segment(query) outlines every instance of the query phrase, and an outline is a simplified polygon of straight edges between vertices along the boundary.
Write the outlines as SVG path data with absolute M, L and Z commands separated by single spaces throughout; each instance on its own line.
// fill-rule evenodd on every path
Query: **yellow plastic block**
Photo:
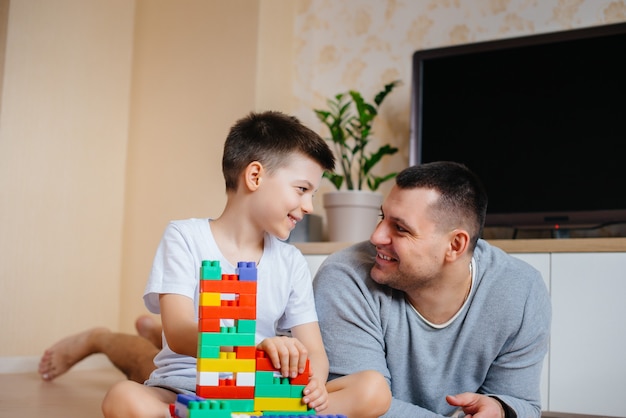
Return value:
M 199 306 L 220 306 L 221 304 L 221 295 L 220 293 L 210 292 L 201 292 L 200 295 Z
M 302 398 L 264 398 L 254 397 L 254 409 L 258 410 L 267 411 L 307 411 L 307 405 L 302 403 Z
M 202 372 L 254 372 L 256 367 L 256 359 L 222 359 L 202 358 L 197 360 L 197 371 Z

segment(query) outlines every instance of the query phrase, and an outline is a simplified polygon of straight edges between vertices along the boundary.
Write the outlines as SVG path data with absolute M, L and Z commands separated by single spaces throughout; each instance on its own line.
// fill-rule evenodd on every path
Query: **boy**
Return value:
M 386 411 L 391 401 L 389 388 L 381 374 L 369 371 L 360 372 L 332 382 L 327 387 L 328 363 L 317 320 L 309 270 L 301 253 L 294 247 L 280 241 L 286 239 L 298 221 L 313 210 L 312 198 L 320 183 L 323 171 L 334 169 L 334 157 L 326 142 L 296 119 L 278 112 L 265 112 L 241 118 L 231 129 L 225 143 L 222 165 L 228 201 L 221 215 L 214 219 L 192 219 L 171 222 L 166 229 L 158 249 L 144 296 L 145 304 L 151 312 L 161 314 L 163 329 L 163 348 L 154 360 L 157 368 L 143 385 L 130 381 L 123 381 L 113 386 L 106 395 L 102 407 L 105 417 L 168 417 L 168 405 L 174 401 L 177 393 L 195 392 L 198 306 L 198 274 L 202 260 L 219 260 L 223 274 L 234 273 L 238 261 L 253 261 L 257 263 L 258 280 L 257 347 L 265 351 L 274 365 L 285 376 L 294 376 L 303 371 L 306 359 L 310 359 L 311 378 L 303 393 L 303 402 L 317 411 L 354 417 L 379 416 Z M 293 337 L 277 337 L 277 332 L 289 330 Z

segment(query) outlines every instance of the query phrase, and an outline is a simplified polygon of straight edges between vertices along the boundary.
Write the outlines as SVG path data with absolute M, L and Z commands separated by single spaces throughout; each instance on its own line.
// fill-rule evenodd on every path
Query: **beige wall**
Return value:
M 2 86 L 3 78 L 1 75 L 4 74 L 4 65 L 5 55 L 6 39 L 8 23 L 8 16 L 9 0 L 0 0 L 0 96 L 1 98 L 2 94 Z M 1 110 L 1 99 L 0 101 L 0 112 Z
M 0 120 L 0 362 L 20 355 L 35 359 L 53 340 L 97 324 L 130 332 L 135 315 L 146 311 L 140 298 L 158 242 L 168 219 L 218 215 L 224 203 L 223 182 L 219 168 L 223 138 L 233 121 L 253 109 L 276 109 L 291 112 L 322 132 L 311 109 L 323 105 L 325 97 L 353 87 L 372 95 L 382 84 L 398 77 L 406 84 L 386 100 L 375 134 L 401 147 L 402 152 L 385 162 L 386 168 L 402 169 L 408 161 L 408 117 L 411 53 L 421 48 L 626 21 L 626 0 L 541 0 L 399 2 L 394 0 L 236 0 L 92 0 L 12 0 L 9 7 Z
M 119 321 L 121 252 L 129 105 L 130 74 L 132 55 L 133 3 L 125 0 L 90 1 L 72 0 L 44 1 L 17 0 L 10 2 L 4 64 L 0 132 L 0 337 L 0 356 L 36 355 L 49 342 L 66 333 L 96 324 L 116 327 Z

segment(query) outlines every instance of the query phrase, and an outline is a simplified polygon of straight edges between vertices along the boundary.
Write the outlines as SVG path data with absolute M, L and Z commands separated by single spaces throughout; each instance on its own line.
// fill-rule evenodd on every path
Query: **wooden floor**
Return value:
M 51 382 L 44 382 L 36 372 L 11 374 L 0 374 L 0 417 L 5 418 L 98 418 L 102 417 L 100 406 L 105 393 L 112 384 L 125 378 L 122 373 L 112 367 L 107 369 L 95 370 L 72 370 Z
M 36 372 L 22 373 L 0 373 L 0 418 L 102 418 L 100 404 L 108 388 L 118 381 L 126 379 L 124 375 L 113 367 L 103 369 L 89 370 L 72 370 L 51 382 L 43 382 Z M 588 415 L 551 413 L 544 413 L 543 418 L 588 418 Z M 598 416 L 593 418 L 611 418 Z

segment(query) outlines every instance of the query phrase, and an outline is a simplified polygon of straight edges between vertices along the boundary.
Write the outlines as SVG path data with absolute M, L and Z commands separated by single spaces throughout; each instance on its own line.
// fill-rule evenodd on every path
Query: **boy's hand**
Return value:
M 278 336 L 265 339 L 256 348 L 265 351 L 275 368 L 280 370 L 282 377 L 295 377 L 299 374 L 304 372 L 308 355 L 308 351 L 300 341 L 294 338 L 283 336 Z
M 303 392 L 303 401 L 309 408 L 313 408 L 316 412 L 320 412 L 328 407 L 328 393 L 325 384 L 321 382 L 316 378 L 312 374 L 309 381 Z

